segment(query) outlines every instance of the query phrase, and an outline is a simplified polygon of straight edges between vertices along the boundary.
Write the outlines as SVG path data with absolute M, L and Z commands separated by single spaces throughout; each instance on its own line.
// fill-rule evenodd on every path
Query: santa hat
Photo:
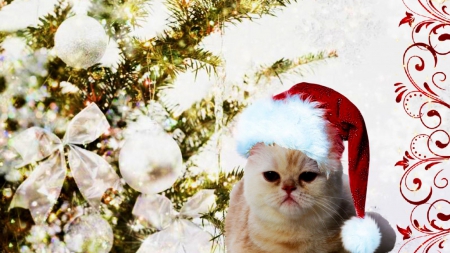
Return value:
M 348 140 L 349 183 L 357 216 L 345 222 L 341 231 L 342 240 L 345 248 L 352 253 L 365 253 L 374 252 L 380 244 L 381 236 L 377 225 L 374 220 L 365 215 L 365 204 L 368 178 L 369 160 L 369 141 L 363 117 L 355 105 L 343 95 L 329 88 L 317 84 L 305 83 L 298 83 L 288 90 L 271 98 L 259 100 L 246 108 L 239 118 L 238 122 L 236 139 L 238 152 L 243 156 L 247 157 L 251 148 L 257 143 L 276 144 L 282 147 L 301 151 L 311 158 L 317 161 L 320 167 L 325 169 L 331 165 L 330 161 L 340 160 L 343 150 L 343 141 Z

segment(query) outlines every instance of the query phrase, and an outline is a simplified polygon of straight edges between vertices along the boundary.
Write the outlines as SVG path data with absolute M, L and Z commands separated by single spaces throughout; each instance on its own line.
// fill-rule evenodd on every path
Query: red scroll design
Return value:
M 404 111 L 411 117 L 419 120 L 423 126 L 423 133 L 418 134 L 412 138 L 409 150 L 405 151 L 403 158 L 394 165 L 403 167 L 404 173 L 400 182 L 400 192 L 403 198 L 413 206 L 410 215 L 410 225 L 404 227 L 397 225 L 398 232 L 402 235 L 403 243 L 399 250 L 406 249 L 406 245 L 416 245 L 413 252 L 441 252 L 445 249 L 450 251 L 450 239 L 446 244 L 446 238 L 450 233 L 450 202 L 442 197 L 445 190 L 448 194 L 450 190 L 448 177 L 450 176 L 450 134 L 450 80 L 447 80 L 447 73 L 450 73 L 450 28 L 450 11 L 445 2 L 439 2 L 435 0 L 416 0 L 407 2 L 402 0 L 408 10 L 398 26 L 410 25 L 412 29 L 411 34 L 412 43 L 405 51 L 403 55 L 403 67 L 409 82 L 395 84 L 396 102 L 403 104 Z

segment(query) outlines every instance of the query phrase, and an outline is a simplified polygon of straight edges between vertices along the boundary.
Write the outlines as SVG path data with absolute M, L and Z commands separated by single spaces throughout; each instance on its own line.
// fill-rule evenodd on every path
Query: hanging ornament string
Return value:
M 211 235 L 186 218 L 196 218 L 200 217 L 202 213 L 206 213 L 215 202 L 214 190 L 201 190 L 187 201 L 178 214 L 174 209 L 172 203 L 167 197 L 156 194 L 139 196 L 132 211 L 134 215 L 147 222 L 153 227 L 160 231 L 147 237 L 137 252 L 138 253 L 154 252 L 163 253 L 193 252 L 200 253 L 210 253 L 212 245 Z
M 45 221 L 60 193 L 67 171 L 64 153 L 64 147 L 69 147 L 68 157 L 70 169 L 76 183 L 81 193 L 91 206 L 95 208 L 99 207 L 104 193 L 108 188 L 119 189 L 120 185 L 120 178 L 104 158 L 92 152 L 81 148 L 76 145 L 84 145 L 92 142 L 109 129 L 109 124 L 104 115 L 96 104 L 92 103 L 84 109 L 72 119 L 62 141 L 56 135 L 42 128 L 32 127 L 22 132 L 12 139 L 10 145 L 22 156 L 23 162 L 19 167 L 35 162 L 41 161 L 26 180 L 19 186 L 13 198 L 9 208 L 20 207 L 29 209 L 36 224 L 41 224 Z
M 221 28 L 220 32 L 221 38 L 221 43 L 220 56 L 223 61 L 222 65 L 217 68 L 217 75 L 216 82 L 214 88 L 214 111 L 216 119 L 215 118 L 215 123 L 216 143 L 216 153 L 217 157 L 218 167 L 220 170 L 221 164 L 220 156 L 221 152 L 221 138 L 223 126 L 223 99 L 225 90 L 226 70 L 225 68 L 226 64 L 225 59 L 223 55 L 223 32 Z
M 221 66 L 217 68 L 218 79 L 217 77 L 214 92 L 214 111 L 216 119 L 215 120 L 216 145 L 217 158 L 219 169 L 220 167 L 221 139 L 222 132 L 223 126 L 223 102 L 224 84 L 226 75 L 225 74 L 225 70 L 223 66 Z
M 88 15 L 88 10 L 91 8 L 92 4 L 90 0 L 73 0 L 73 5 L 71 11 L 76 15 Z

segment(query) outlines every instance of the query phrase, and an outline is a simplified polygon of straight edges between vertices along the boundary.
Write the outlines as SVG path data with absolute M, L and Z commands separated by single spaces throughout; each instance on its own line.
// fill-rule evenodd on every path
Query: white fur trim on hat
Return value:
M 370 217 L 366 215 L 365 218 L 353 217 L 345 222 L 341 230 L 341 236 L 344 248 L 352 253 L 373 253 L 379 247 L 381 240 L 381 234 L 378 226 L 374 220 Z
M 245 109 L 239 118 L 237 126 L 236 139 L 238 152 L 245 157 L 248 157 L 250 149 L 256 144 L 260 142 L 267 144 L 276 144 L 282 147 L 301 151 L 311 158 L 317 161 L 326 163 L 331 147 L 327 129 L 330 124 L 324 117 L 325 112 L 323 109 L 317 108 L 320 103 L 307 100 L 302 100 L 297 96 L 292 96 L 282 100 L 273 100 L 272 98 L 262 99 L 257 101 Z

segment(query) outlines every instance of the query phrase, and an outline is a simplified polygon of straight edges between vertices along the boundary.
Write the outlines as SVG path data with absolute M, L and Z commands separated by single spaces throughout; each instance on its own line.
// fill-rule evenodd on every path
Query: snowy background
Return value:
M 401 167 L 394 167 L 395 163 L 402 159 L 404 151 L 408 149 L 411 138 L 423 129 L 419 121 L 411 118 L 405 113 L 401 105 L 395 102 L 394 83 L 407 81 L 402 65 L 403 53 L 411 42 L 410 33 L 411 29 L 408 25 L 398 26 L 399 22 L 405 15 L 406 9 L 401 0 L 366 1 L 358 0 L 300 0 L 282 11 L 277 12 L 275 16 L 230 25 L 222 33 L 214 33 L 203 41 L 203 47 L 223 56 L 226 62 L 225 71 L 226 75 L 225 84 L 239 83 L 245 74 L 261 64 L 271 64 L 282 57 L 293 58 L 308 53 L 326 50 L 336 50 L 339 57 L 315 64 L 311 68 L 305 67 L 303 76 L 288 74 L 274 80 L 267 90 L 262 91 L 261 95 L 282 92 L 297 83 L 303 81 L 321 84 L 332 88 L 345 95 L 358 106 L 365 119 L 370 141 L 371 155 L 370 177 L 366 209 L 378 212 L 386 218 L 396 230 L 396 226 L 405 227 L 409 224 L 409 214 L 412 207 L 400 195 L 399 184 L 403 171 Z M 37 18 L 53 9 L 54 0 L 16 0 L 0 12 L 0 30 L 14 30 L 37 23 Z M 187 88 L 172 89 L 176 92 L 167 96 L 177 96 L 187 98 L 180 106 L 188 108 L 191 103 L 205 95 L 213 86 L 214 81 L 210 80 L 205 74 L 200 74 L 195 81 L 193 73 L 179 75 L 177 82 Z M 151 38 L 164 27 L 167 11 L 161 1 L 152 1 L 152 13 L 143 27 L 135 31 L 135 35 L 145 38 Z M 245 161 L 235 153 L 233 140 L 230 134 L 223 134 L 222 139 L 221 167 L 226 170 L 245 165 Z M 105 57 L 104 64 L 108 65 L 115 60 L 113 42 L 109 52 Z M 203 159 L 203 163 L 211 168 L 215 156 L 211 154 Z M 398 233 L 395 253 L 403 242 Z M 14 45 L 7 50 L 14 51 Z M 412 245 L 404 250 L 414 249 Z M 344 165 L 347 157 L 344 153 Z

